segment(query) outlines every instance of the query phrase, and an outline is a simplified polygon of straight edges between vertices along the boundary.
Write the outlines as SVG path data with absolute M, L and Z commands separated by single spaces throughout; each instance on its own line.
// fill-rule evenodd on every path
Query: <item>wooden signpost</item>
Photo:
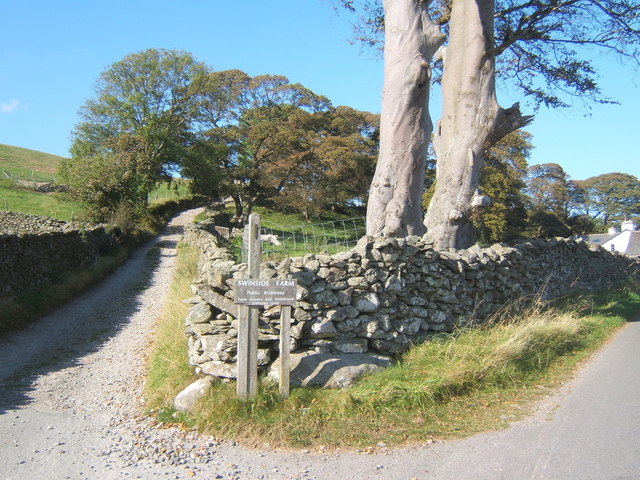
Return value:
M 245 246 L 248 252 L 247 270 L 248 278 L 235 280 L 235 303 L 240 305 L 239 312 L 238 346 L 237 359 L 237 395 L 243 401 L 256 395 L 258 386 L 257 373 L 258 330 L 259 306 L 281 305 L 280 342 L 280 390 L 283 397 L 287 397 L 289 393 L 290 365 L 290 328 L 291 306 L 295 304 L 297 293 L 297 281 L 292 279 L 260 279 L 260 217 L 256 213 L 249 216 L 249 223 L 245 230 Z

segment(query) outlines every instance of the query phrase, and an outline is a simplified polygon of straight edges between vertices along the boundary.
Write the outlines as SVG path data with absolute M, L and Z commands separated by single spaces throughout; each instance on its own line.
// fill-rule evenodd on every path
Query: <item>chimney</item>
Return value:
M 636 230 L 636 226 L 634 222 L 631 220 L 625 220 L 625 221 L 621 223 L 621 230 L 623 231 L 627 231 L 627 230 L 631 231 L 635 231 Z
M 614 235 L 619 232 L 615 226 L 610 226 L 608 229 L 608 234 L 610 235 Z

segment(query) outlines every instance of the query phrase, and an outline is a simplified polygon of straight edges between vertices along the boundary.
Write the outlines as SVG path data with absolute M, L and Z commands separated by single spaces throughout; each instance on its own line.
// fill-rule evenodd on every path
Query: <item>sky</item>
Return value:
M 0 143 L 67 156 L 73 127 L 79 121 L 78 110 L 94 93 L 95 83 L 101 72 L 127 55 L 150 48 L 185 50 L 215 70 L 240 69 L 251 75 L 278 74 L 328 97 L 334 105 L 343 105 L 376 113 L 380 112 L 383 72 L 382 60 L 372 51 L 353 44 L 352 19 L 345 13 L 336 14 L 329 0 L 112 0 L 0 0 Z M 575 181 L 610 172 L 624 172 L 640 177 L 639 147 L 640 129 L 640 75 L 611 59 L 599 58 L 601 85 L 607 95 L 619 101 L 621 105 L 594 105 L 589 112 L 580 104 L 571 110 L 551 111 L 541 109 L 527 131 L 533 134 L 534 147 L 529 164 L 558 162 Z M 498 93 L 499 102 L 505 107 L 518 100 L 505 90 Z M 433 95 L 432 110 L 437 118 L 439 95 Z M 532 113 L 531 108 L 523 104 L 523 113 Z

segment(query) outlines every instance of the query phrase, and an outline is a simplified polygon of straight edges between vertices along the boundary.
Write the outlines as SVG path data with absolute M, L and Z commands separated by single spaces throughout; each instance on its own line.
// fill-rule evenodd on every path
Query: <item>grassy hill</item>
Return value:
M 0 169 L 13 178 L 22 180 L 51 181 L 52 177 L 56 174 L 60 162 L 63 158 L 58 156 L 41 152 L 8 145 L 0 144 Z M 6 178 L 5 174 L 1 175 Z
M 42 152 L 8 145 L 0 144 L 0 210 L 6 210 L 36 215 L 48 216 L 67 221 L 78 218 L 84 210 L 80 203 L 66 199 L 60 193 L 39 193 L 33 190 L 33 182 L 50 182 L 55 179 L 62 157 Z M 160 202 L 173 199 L 183 198 L 190 195 L 189 182 L 184 180 L 175 182 L 171 185 L 159 184 L 155 190 L 149 194 L 149 202 Z
M 8 145 L 0 144 L 0 210 L 7 210 L 31 214 L 48 216 L 67 221 L 77 217 L 83 210 L 80 204 L 66 199 L 57 193 L 44 194 L 34 191 L 28 182 L 51 182 L 55 175 L 62 157 L 41 152 Z

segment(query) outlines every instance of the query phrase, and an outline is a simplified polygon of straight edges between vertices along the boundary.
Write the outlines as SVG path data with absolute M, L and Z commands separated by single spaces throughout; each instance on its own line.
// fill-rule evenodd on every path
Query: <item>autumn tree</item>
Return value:
M 235 203 L 237 221 L 242 224 L 255 205 L 276 197 L 285 187 L 296 171 L 311 155 L 320 117 L 331 108 L 329 100 L 298 84 L 291 84 L 284 76 L 264 75 L 251 78 L 243 72 L 235 70 L 210 74 L 208 88 L 202 96 L 200 122 L 206 126 L 185 166 L 185 174 L 193 178 L 197 172 L 211 171 L 213 177 L 221 178 L 218 191 L 222 195 L 229 195 Z M 209 157 L 201 155 L 208 150 L 216 153 Z
M 378 151 L 378 116 L 367 112 L 361 112 L 345 106 L 338 106 L 318 116 L 314 140 L 311 144 L 311 155 L 305 157 L 295 170 L 277 200 L 278 204 L 300 212 L 307 218 L 320 216 L 322 212 L 329 210 L 337 210 L 366 204 L 368 189 L 371 183 Z
M 547 0 L 532 2 L 513 0 L 454 0 L 450 2 L 433 2 L 426 0 L 342 0 L 340 4 L 352 10 L 364 12 L 365 40 L 375 43 L 375 34 L 385 31 L 385 80 L 383 94 L 380 156 L 369 202 L 368 234 L 400 235 L 423 231 L 417 222 L 420 191 L 414 176 L 423 177 L 423 161 L 431 127 L 427 103 L 432 66 L 438 67 L 439 58 L 444 59 L 441 78 L 443 106 L 441 119 L 435 130 L 435 143 L 438 160 L 436 189 L 424 222 L 437 248 L 469 246 L 473 241 L 472 217 L 476 209 L 490 203 L 479 189 L 480 174 L 488 149 L 506 135 L 528 124 L 533 117 L 521 114 L 518 103 L 503 109 L 497 101 L 496 78 L 508 81 L 537 105 L 566 106 L 571 96 L 606 102 L 595 80 L 595 69 L 587 57 L 577 57 L 578 51 L 599 50 L 637 63 L 640 34 L 640 5 L 632 0 Z M 439 55 L 441 45 L 446 45 L 446 53 Z
M 532 235 L 538 237 L 566 236 L 571 234 L 571 230 L 568 224 L 570 213 L 573 185 L 565 171 L 559 164 L 553 163 L 533 165 L 528 170 L 526 192 L 530 200 L 529 225 Z
M 562 218 L 566 218 L 569 216 L 570 194 L 570 188 L 569 177 L 561 166 L 555 163 L 548 163 L 544 164 L 532 165 L 529 169 L 526 190 L 532 201 L 532 205 L 536 208 L 549 211 Z
M 146 202 L 148 192 L 155 184 L 155 166 L 146 150 L 147 145 L 142 138 L 124 134 L 104 140 L 102 150 L 79 161 L 75 159 L 65 159 L 61 162 L 60 171 L 65 183 L 71 189 L 69 195 L 85 205 L 89 216 L 98 221 L 111 221 L 117 212 L 127 211 L 134 217 L 143 213 L 141 208 Z

